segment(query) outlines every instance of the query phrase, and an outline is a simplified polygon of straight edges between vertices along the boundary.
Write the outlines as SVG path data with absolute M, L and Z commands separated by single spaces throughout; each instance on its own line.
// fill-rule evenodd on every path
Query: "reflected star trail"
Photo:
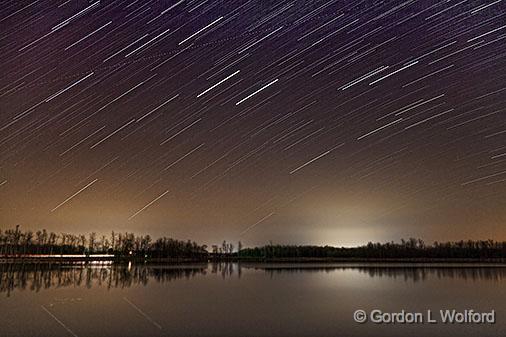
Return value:
M 57 1 L 11 1 L 0 4 L 0 198 L 0 227 L 46 228 L 55 231 L 95 231 L 102 233 L 126 230 L 193 239 L 209 243 L 240 239 L 249 244 L 275 242 L 347 245 L 417 236 L 432 240 L 506 238 L 506 3 L 502 1 L 276 1 Z

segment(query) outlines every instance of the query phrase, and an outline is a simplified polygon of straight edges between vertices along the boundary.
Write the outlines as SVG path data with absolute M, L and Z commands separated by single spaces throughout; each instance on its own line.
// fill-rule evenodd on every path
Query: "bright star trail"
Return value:
M 3 1 L 0 11 L 0 228 L 48 229 L 57 232 L 88 232 L 133 231 L 209 243 L 240 239 L 250 245 L 274 242 L 349 245 L 414 236 L 430 240 L 506 238 L 506 1 L 273 1 L 66 1 L 54 1 Z

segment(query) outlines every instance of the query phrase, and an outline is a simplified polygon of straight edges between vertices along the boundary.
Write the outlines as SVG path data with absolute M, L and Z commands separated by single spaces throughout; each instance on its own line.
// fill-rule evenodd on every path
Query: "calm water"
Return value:
M 390 266 L 296 264 L 267 265 L 257 264 L 200 264 L 180 266 L 110 265 L 41 265 L 0 264 L 0 336 L 40 337 L 79 336 L 143 336 L 284 336 L 469 336 L 506 336 L 506 267 L 411 267 L 403 265 Z M 353 311 L 379 309 L 385 312 L 413 311 L 422 313 L 431 308 L 439 316 L 439 309 L 471 309 L 482 311 L 496 310 L 496 323 L 476 325 L 452 324 L 380 325 L 372 323 L 359 324 L 353 321 Z

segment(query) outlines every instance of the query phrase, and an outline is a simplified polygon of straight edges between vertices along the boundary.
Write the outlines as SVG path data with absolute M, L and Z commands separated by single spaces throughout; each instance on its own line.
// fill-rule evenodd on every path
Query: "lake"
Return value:
M 220 263 L 176 265 L 111 264 L 99 262 L 90 264 L 0 264 L 0 336 L 41 337 L 78 336 L 108 337 L 185 336 L 274 336 L 390 336 L 480 336 L 506 336 L 506 268 L 499 266 L 477 265 L 333 264 L 302 264 Z M 495 312 L 495 323 L 451 324 L 436 323 L 394 324 L 368 322 L 361 324 L 354 321 L 354 311 L 362 309 L 369 316 L 374 309 L 382 313 L 417 312 L 426 315 L 428 309 L 440 320 L 440 310 L 454 309 L 461 313 L 466 309 L 472 309 L 476 312 Z

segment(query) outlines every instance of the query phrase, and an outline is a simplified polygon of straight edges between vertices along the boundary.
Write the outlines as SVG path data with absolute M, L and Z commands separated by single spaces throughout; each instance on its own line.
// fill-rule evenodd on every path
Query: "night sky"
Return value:
M 248 246 L 268 242 L 349 245 L 419 236 L 427 241 L 466 239 L 506 239 L 506 1 L 235 1 L 108 1 L 2 1 L 0 13 L 0 228 L 46 229 L 64 233 L 130 231 L 212 243 L 241 240 Z

